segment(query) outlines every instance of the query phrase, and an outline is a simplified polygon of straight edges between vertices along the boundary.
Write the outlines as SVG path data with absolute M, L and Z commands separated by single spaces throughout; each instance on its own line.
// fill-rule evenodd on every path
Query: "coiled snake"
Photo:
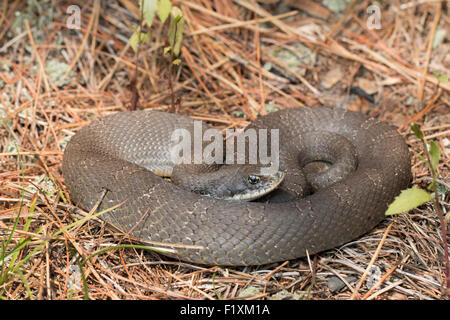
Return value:
M 167 154 L 168 142 L 174 128 L 191 127 L 192 119 L 167 113 L 154 111 L 138 111 L 118 113 L 95 121 L 78 131 L 68 144 L 63 157 L 63 172 L 67 188 L 74 204 L 89 211 L 104 195 L 98 211 L 120 204 L 118 208 L 104 214 L 102 218 L 138 238 L 173 249 L 167 255 L 195 263 L 214 265 L 255 265 L 297 258 L 332 248 L 348 242 L 369 231 L 381 221 L 388 206 L 399 192 L 407 186 L 411 179 L 410 157 L 406 143 L 393 127 L 358 113 L 337 108 L 315 107 L 302 107 L 281 110 L 259 118 L 251 124 L 253 128 L 279 128 L 280 147 L 292 148 L 298 141 L 297 154 L 305 154 L 304 148 L 314 148 L 325 154 L 331 149 L 340 149 L 340 139 L 330 143 L 330 135 L 340 137 L 350 144 L 356 158 L 356 167 L 345 176 L 303 198 L 279 203 L 228 201 L 197 194 L 168 182 L 145 168 L 167 160 L 151 158 Z

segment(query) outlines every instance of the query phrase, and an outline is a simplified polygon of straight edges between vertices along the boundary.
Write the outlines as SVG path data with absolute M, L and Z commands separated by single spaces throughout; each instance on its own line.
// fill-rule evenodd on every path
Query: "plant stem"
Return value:
M 444 255 L 445 265 L 445 277 L 444 296 L 446 296 L 446 299 L 450 300 L 450 268 L 448 251 L 447 232 L 447 224 L 444 218 L 443 210 L 440 205 L 439 199 L 439 195 L 436 182 L 438 176 L 432 165 L 428 147 L 424 139 L 422 137 L 422 143 L 424 148 L 427 161 L 429 167 L 432 174 L 433 179 L 432 183 L 433 189 L 435 196 L 433 199 L 435 209 L 438 215 L 441 227 L 441 233 L 443 244 Z
M 168 79 L 169 86 L 171 98 L 171 111 L 172 113 L 176 113 L 178 111 L 175 105 L 175 98 L 173 88 L 173 84 L 172 77 L 174 61 L 175 60 L 174 53 L 174 47 L 176 44 L 176 38 L 178 26 L 178 22 L 177 21 L 174 25 L 173 39 L 169 39 L 170 48 L 169 67 L 168 74 L 169 72 Z M 169 33 L 169 38 L 170 36 L 170 31 Z
M 135 71 L 133 76 L 130 82 L 130 87 L 132 95 L 131 99 L 130 108 L 132 110 L 136 110 L 139 99 L 139 96 L 137 90 L 137 86 L 138 66 L 140 50 L 142 39 L 141 40 L 142 33 L 143 11 L 143 6 L 141 6 L 141 12 L 139 20 L 138 39 L 135 62 Z
M 174 113 L 176 112 L 175 101 L 174 93 L 173 88 L 172 76 L 173 62 L 174 61 L 173 52 L 173 47 L 170 51 L 169 63 L 168 80 L 170 92 L 171 100 L 171 112 Z

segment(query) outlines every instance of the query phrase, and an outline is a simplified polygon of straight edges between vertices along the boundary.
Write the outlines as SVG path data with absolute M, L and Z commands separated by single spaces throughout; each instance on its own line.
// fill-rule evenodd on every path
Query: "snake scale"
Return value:
M 68 144 L 63 157 L 63 174 L 72 202 L 86 210 L 91 210 L 102 198 L 98 211 L 120 204 L 118 208 L 103 214 L 101 218 L 140 239 L 170 249 L 165 255 L 195 263 L 211 265 L 257 265 L 297 258 L 329 249 L 350 241 L 371 230 L 381 221 L 388 206 L 393 200 L 411 181 L 411 168 L 408 147 L 394 127 L 359 113 L 338 108 L 318 107 L 286 108 L 258 118 L 251 125 L 256 128 L 279 128 L 280 146 L 291 146 L 293 141 L 310 141 L 302 138 L 312 133 L 322 132 L 335 134 L 343 137 L 353 145 L 357 159 L 357 166 L 355 170 L 340 180 L 303 198 L 279 203 L 227 201 L 196 194 L 165 180 L 144 167 L 155 153 L 166 152 L 168 137 L 174 128 L 186 126 L 192 119 L 178 115 L 154 111 L 132 111 L 113 114 L 94 121 L 78 131 Z

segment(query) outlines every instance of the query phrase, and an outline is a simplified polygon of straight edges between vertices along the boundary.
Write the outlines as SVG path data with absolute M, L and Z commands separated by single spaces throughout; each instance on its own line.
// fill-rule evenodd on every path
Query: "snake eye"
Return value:
M 253 185 L 257 184 L 258 182 L 259 184 L 260 178 L 257 176 L 249 175 L 248 178 L 248 182 Z

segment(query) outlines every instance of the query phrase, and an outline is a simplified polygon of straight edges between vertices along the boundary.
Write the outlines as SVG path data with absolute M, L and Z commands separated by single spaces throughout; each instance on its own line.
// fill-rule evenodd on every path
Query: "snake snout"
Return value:
M 244 175 L 242 178 L 242 182 L 239 184 L 243 187 L 231 197 L 230 200 L 250 201 L 255 200 L 271 192 L 277 188 L 285 178 L 286 173 L 281 171 L 276 171 L 275 173 L 268 175 L 252 174 L 254 173 L 248 174 L 246 180 Z
M 209 189 L 205 190 L 204 194 L 214 198 L 227 200 L 240 201 L 251 201 L 262 197 L 270 193 L 278 187 L 284 179 L 286 175 L 283 171 L 275 171 L 274 173 L 267 175 L 260 174 L 258 166 L 252 166 L 248 167 L 242 166 L 230 166 L 228 170 L 228 175 L 215 183 L 210 185 Z

